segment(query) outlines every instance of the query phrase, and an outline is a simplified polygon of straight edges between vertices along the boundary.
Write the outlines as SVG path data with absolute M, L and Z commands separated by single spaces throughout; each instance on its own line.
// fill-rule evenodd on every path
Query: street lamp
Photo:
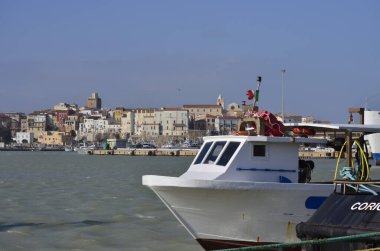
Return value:
M 284 115 L 284 75 L 286 71 L 287 70 L 283 69 L 281 70 L 282 76 L 282 118 L 283 122 L 285 122 Z

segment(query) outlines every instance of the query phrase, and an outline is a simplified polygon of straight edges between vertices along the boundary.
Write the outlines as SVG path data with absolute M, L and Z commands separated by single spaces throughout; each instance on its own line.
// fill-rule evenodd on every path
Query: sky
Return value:
M 256 76 L 262 76 L 259 107 L 276 113 L 282 111 L 282 97 L 284 97 L 284 112 L 313 117 L 337 123 L 347 123 L 349 107 L 364 107 L 380 111 L 380 0 L 324 0 L 320 1 L 290 0 L 133 0 L 0 0 L 0 112 L 22 112 L 29 113 L 36 110 L 48 109 L 61 102 L 75 103 L 82 107 L 92 92 L 98 92 L 104 107 L 113 108 L 122 106 L 127 108 L 146 107 L 180 107 L 184 104 L 214 104 L 220 93 L 227 104 L 246 100 L 245 91 L 257 87 Z

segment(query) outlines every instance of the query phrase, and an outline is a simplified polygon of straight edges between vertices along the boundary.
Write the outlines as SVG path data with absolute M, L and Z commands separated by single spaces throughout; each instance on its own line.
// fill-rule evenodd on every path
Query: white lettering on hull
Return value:
M 351 211 L 380 211 L 380 203 L 372 202 L 371 203 L 365 202 L 355 202 L 351 207 Z

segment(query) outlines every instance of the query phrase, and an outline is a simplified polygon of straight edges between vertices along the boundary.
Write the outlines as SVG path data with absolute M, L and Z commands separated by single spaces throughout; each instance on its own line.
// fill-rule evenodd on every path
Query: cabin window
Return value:
M 223 153 L 221 157 L 217 163 L 217 165 L 226 166 L 229 161 L 233 155 L 236 151 L 240 144 L 240 142 L 230 142 L 227 147 L 225 151 Z
M 226 143 L 226 141 L 222 141 L 220 142 L 215 142 L 211 151 L 204 162 L 202 163 L 207 164 L 213 164 L 216 160 L 224 147 Z
M 196 164 L 200 164 L 208 151 L 212 144 L 212 142 L 209 142 L 205 144 L 199 154 L 195 162 L 193 163 Z
M 266 155 L 266 146 L 264 145 L 254 145 L 253 148 L 253 156 L 256 157 L 265 157 Z

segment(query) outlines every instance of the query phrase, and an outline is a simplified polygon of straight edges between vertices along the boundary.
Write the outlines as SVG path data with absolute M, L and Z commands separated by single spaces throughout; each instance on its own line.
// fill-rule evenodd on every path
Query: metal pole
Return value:
M 281 114 L 283 122 L 284 122 L 284 70 L 281 70 L 281 101 L 282 99 L 281 104 Z
M 257 111 L 255 107 L 256 107 L 256 103 L 258 103 L 259 99 L 259 91 L 262 79 L 262 77 L 261 76 L 257 76 L 257 80 L 258 84 L 255 94 L 255 99 L 253 105 L 253 110 L 256 110 Z

